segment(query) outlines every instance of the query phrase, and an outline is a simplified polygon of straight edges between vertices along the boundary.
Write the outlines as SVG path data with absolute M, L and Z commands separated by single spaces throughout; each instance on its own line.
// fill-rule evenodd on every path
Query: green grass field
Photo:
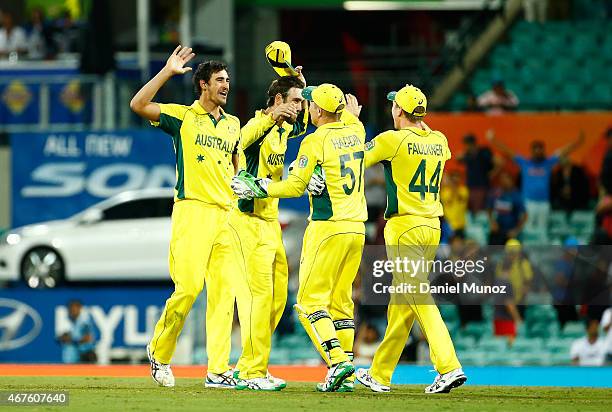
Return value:
M 612 410 L 612 391 L 608 389 L 508 387 L 464 386 L 447 395 L 425 396 L 422 386 L 395 386 L 390 394 L 375 394 L 359 385 L 354 393 L 345 394 L 337 393 L 322 394 L 314 391 L 314 383 L 291 383 L 283 392 L 271 393 L 205 389 L 199 379 L 177 379 L 177 387 L 169 389 L 156 387 L 150 379 L 139 378 L 67 377 L 0 377 L 0 391 L 69 391 L 70 407 L 28 407 L 27 411 L 40 410 L 75 410 L 91 412 L 98 411 L 197 411 L 207 410 L 224 411 L 272 411 L 285 410 L 310 411 L 345 411 L 350 410 L 371 412 L 402 411 L 472 411 L 476 410 L 499 411 L 584 411 L 588 410 L 599 411 Z M 9 408 L 0 406 L 0 410 Z

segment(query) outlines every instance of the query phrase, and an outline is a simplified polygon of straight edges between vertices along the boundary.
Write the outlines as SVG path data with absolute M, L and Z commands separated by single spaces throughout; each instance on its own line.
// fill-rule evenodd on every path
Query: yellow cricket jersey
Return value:
M 367 210 L 364 192 L 364 170 L 365 130 L 358 118 L 344 110 L 340 121 L 326 124 L 320 127 L 313 133 L 305 137 L 300 146 L 295 166 L 285 181 L 270 183 L 268 187 L 268 194 L 272 197 L 298 197 L 302 195 L 308 183 L 316 165 L 321 165 L 325 173 L 326 187 L 322 194 L 318 196 L 309 195 L 310 203 L 310 220 L 349 221 L 362 222 L 367 220 Z
M 440 131 L 433 131 L 426 126 L 426 130 L 412 127 L 382 133 L 366 144 L 365 164 L 366 168 L 380 162 L 384 166 L 387 196 L 387 208 L 385 214 L 385 218 L 404 215 L 413 215 L 425 217 L 435 217 L 443 215 L 443 208 L 439 197 L 440 184 L 445 162 L 452 157 L 446 137 Z
M 161 113 L 159 122 L 151 122 L 154 126 L 159 127 L 167 133 L 172 136 L 176 157 L 176 170 L 177 180 L 175 188 L 175 200 L 192 199 L 219 206 L 226 209 L 230 208 L 234 197 L 230 185 L 234 172 L 232 157 L 237 151 L 240 135 L 240 122 L 238 118 L 221 111 L 221 117 L 218 122 L 211 113 L 206 112 L 197 100 L 190 106 L 175 104 L 159 104 Z
M 287 139 L 299 136 L 305 133 L 308 120 L 307 111 L 301 111 L 294 125 L 284 122 L 279 128 L 269 114 L 265 114 L 263 110 L 255 112 L 255 116 L 241 129 L 240 154 L 239 164 L 241 169 L 245 169 L 253 176 L 270 179 L 277 182 L 282 180 L 287 143 Z M 266 220 L 278 220 L 278 198 L 265 198 L 263 199 L 242 199 L 237 202 L 240 211 L 251 214 Z
M 441 187 L 441 201 L 443 205 L 445 218 L 453 230 L 464 229 L 466 225 L 466 214 L 468 209 L 469 189 L 465 186 L 462 185 L 453 189 L 446 186 Z

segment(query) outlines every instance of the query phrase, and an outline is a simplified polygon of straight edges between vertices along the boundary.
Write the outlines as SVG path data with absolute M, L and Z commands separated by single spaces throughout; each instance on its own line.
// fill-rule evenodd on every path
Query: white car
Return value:
M 83 281 L 140 279 L 159 280 L 168 278 L 168 249 L 171 231 L 171 214 L 173 202 L 173 191 L 169 189 L 148 189 L 125 192 L 101 202 L 67 219 L 45 222 L 26 226 L 9 231 L 0 240 L 0 279 L 9 280 L 24 279 L 30 287 L 52 287 L 64 280 L 76 280 Z
M 81 281 L 168 280 L 168 251 L 171 233 L 171 214 L 173 203 L 173 190 L 160 188 L 125 192 L 103 201 L 69 218 L 30 225 L 11 230 L 0 237 L 0 280 L 16 281 L 22 279 L 32 288 L 51 288 L 64 281 Z M 290 239 L 285 239 L 288 255 L 299 254 L 305 219 L 303 214 L 281 211 L 281 222 L 289 223 Z

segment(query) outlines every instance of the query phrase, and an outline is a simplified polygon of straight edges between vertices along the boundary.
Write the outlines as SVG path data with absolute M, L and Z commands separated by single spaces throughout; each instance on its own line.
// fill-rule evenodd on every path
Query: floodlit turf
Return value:
M 358 384 L 356 392 L 347 394 L 337 393 L 323 394 L 315 392 L 313 383 L 290 383 L 286 389 L 277 393 L 269 393 L 212 389 L 205 389 L 199 379 L 178 379 L 176 388 L 159 388 L 149 378 L 67 377 L 4 377 L 0 378 L 0 391 L 56 391 L 65 390 L 69 392 L 70 404 L 68 408 L 56 407 L 28 407 L 27 411 L 42 410 L 77 410 L 90 412 L 99 411 L 200 411 L 204 410 L 227 411 L 247 411 L 256 410 L 269 412 L 290 410 L 307 411 L 363 411 L 367 412 L 406 411 L 473 411 L 477 410 L 530 411 L 594 410 L 599 411 L 612 410 L 612 391 L 608 389 L 510 387 L 465 386 L 454 390 L 451 394 L 435 395 L 424 395 L 422 386 L 394 386 L 389 394 L 375 394 Z

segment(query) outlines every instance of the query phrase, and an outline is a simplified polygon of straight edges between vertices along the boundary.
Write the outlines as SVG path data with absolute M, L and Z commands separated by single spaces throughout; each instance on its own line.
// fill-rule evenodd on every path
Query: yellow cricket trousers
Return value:
M 206 283 L 207 287 L 206 340 L 209 373 L 222 373 L 228 370 L 231 345 L 231 331 L 235 297 L 233 285 L 233 271 L 227 269 L 233 267 L 236 241 L 228 225 L 229 211 L 197 200 L 181 200 L 174 204 L 172 216 L 172 231 L 169 255 L 169 264 L 170 274 L 175 286 L 175 290 L 167 301 L 163 312 L 155 328 L 153 337 L 150 343 L 152 354 L 157 361 L 163 363 L 170 363 L 175 350 L 178 337 L 194 302 Z
M 354 304 L 352 298 L 352 286 L 360 265 L 365 239 L 365 227 L 363 222 L 331 221 L 311 221 L 307 227 L 304 235 L 299 273 L 299 288 L 296 302 L 306 314 L 315 332 L 309 335 L 318 351 L 328 355 L 331 365 L 352 359 L 354 335 Z M 311 338 L 316 335 L 316 340 Z
M 236 281 L 236 296 L 241 330 L 242 354 L 235 368 L 240 371 L 240 379 L 248 379 L 266 376 L 271 346 L 272 335 L 282 315 L 286 304 L 288 283 L 288 267 L 282 237 L 281 227 L 278 221 L 269 221 L 234 210 L 231 214 L 230 225 L 238 240 L 238 251 L 247 271 L 243 272 L 236 268 L 239 277 Z
M 429 344 L 431 360 L 438 373 L 443 374 L 460 367 L 449 333 L 437 307 L 430 295 L 408 295 L 392 296 L 387 313 L 388 323 L 384 338 L 377 350 L 370 371 L 371 375 L 381 384 L 390 385 L 392 375 L 407 341 L 414 321 L 417 320 Z M 440 225 L 439 218 L 429 218 L 414 216 L 398 216 L 390 219 L 386 224 L 384 231 L 388 259 L 403 258 L 433 260 L 440 240 Z M 407 281 L 412 283 L 427 282 L 428 272 L 418 273 L 415 279 L 394 274 L 393 284 Z

